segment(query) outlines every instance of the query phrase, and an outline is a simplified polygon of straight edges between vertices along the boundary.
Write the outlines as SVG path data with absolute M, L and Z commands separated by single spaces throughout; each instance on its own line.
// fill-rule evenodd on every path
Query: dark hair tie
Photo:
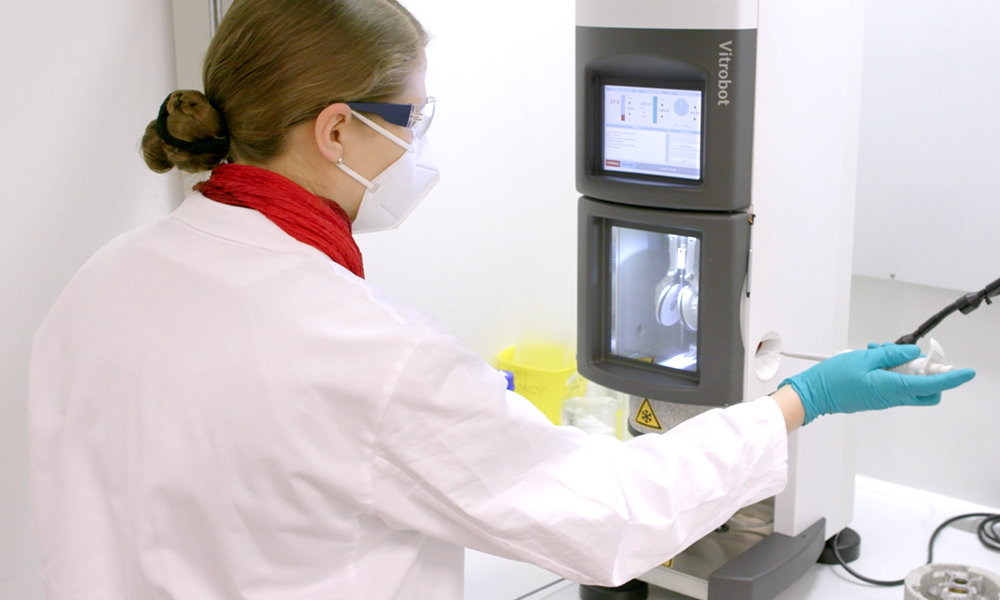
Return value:
M 212 137 L 196 141 L 188 141 L 179 139 L 170 134 L 167 127 L 167 119 L 169 115 L 168 105 L 174 93 L 170 93 L 161 105 L 155 125 L 155 130 L 157 134 L 165 143 L 178 149 L 193 154 L 207 154 L 224 155 L 229 152 L 230 144 L 228 133 L 221 138 Z

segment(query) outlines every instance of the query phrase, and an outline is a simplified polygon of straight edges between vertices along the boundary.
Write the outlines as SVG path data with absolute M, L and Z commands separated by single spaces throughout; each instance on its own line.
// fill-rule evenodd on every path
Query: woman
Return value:
M 167 598 L 217 599 L 366 598 L 460 599 L 463 546 L 531 562 L 579 582 L 615 586 L 657 565 L 724 522 L 738 508 L 778 493 L 786 482 L 786 432 L 823 413 L 939 401 L 941 391 L 971 378 L 971 372 L 912 379 L 877 370 L 915 357 L 916 347 L 889 347 L 843 355 L 798 376 L 772 396 L 704 414 L 661 436 L 644 436 L 626 443 L 551 425 L 528 401 L 504 390 L 504 379 L 422 313 L 403 307 L 364 282 L 361 255 L 350 233 L 392 227 L 405 217 L 438 177 L 422 149 L 433 106 L 424 89 L 426 35 L 417 21 L 393 0 L 237 0 L 223 21 L 205 59 L 205 96 L 190 92 L 171 93 L 144 137 L 145 160 L 155 170 L 212 170 L 212 177 L 170 217 L 119 238 L 97 253 L 69 284 L 37 335 L 31 377 L 32 470 L 42 561 L 50 599 Z

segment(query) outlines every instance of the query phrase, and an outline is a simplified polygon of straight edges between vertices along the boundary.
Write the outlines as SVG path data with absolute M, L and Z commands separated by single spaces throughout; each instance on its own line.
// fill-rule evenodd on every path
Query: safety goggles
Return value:
M 360 102 L 347 102 L 348 107 L 358 112 L 378 115 L 389 123 L 407 128 L 413 131 L 416 138 L 421 138 L 428 130 L 433 119 L 435 107 L 435 101 L 434 97 L 428 97 L 425 103 L 419 104 L 368 103 Z

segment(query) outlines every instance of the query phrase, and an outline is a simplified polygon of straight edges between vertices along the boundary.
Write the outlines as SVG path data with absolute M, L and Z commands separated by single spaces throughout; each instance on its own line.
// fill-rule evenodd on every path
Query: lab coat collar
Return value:
M 246 208 L 227 205 L 211 200 L 199 192 L 194 192 L 186 198 L 171 216 L 185 224 L 204 233 L 239 243 L 284 252 L 290 252 L 321 257 L 326 260 L 330 260 L 328 256 L 316 248 L 296 240 L 258 211 Z

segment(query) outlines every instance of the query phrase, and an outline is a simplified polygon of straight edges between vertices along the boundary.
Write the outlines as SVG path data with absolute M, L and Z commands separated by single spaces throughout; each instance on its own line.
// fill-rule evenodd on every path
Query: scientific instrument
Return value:
M 863 0 L 713 0 L 709 1 L 577 0 L 576 56 L 577 188 L 579 192 L 578 357 L 580 374 L 600 385 L 630 394 L 626 429 L 633 435 L 657 434 L 711 407 L 727 406 L 766 395 L 784 378 L 808 366 L 781 356 L 783 345 L 832 353 L 846 347 L 859 115 Z M 854 433 L 847 418 L 834 415 L 792 434 L 789 440 L 789 484 L 780 495 L 743 510 L 726 530 L 714 532 L 641 580 L 703 600 L 771 599 L 793 582 L 819 557 L 825 543 L 852 519 L 854 483 Z M 590 587 L 586 598 L 601 598 L 601 589 Z

